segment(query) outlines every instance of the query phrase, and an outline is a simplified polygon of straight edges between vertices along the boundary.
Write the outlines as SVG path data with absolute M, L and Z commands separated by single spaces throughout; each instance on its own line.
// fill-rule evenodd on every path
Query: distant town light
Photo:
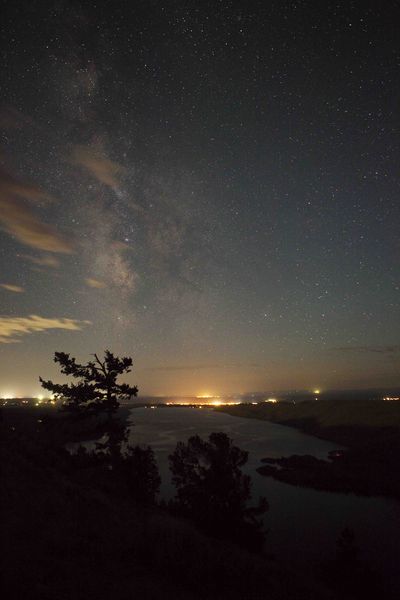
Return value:
M 265 402 L 272 403 L 276 403 L 279 401 L 275 398 L 269 398 L 265 400 Z
M 319 395 L 321 393 L 320 390 L 321 389 L 315 389 L 313 392 L 314 394 Z

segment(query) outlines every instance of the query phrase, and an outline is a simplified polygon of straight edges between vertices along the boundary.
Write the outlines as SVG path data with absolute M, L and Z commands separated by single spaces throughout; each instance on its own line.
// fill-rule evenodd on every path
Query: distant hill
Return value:
M 292 403 L 287 402 L 247 404 L 225 407 L 219 407 L 215 409 L 232 415 L 272 421 L 278 423 L 297 427 L 303 430 L 334 441 L 344 442 L 343 437 L 339 440 L 332 430 L 338 428 L 371 428 L 375 429 L 388 428 L 400 428 L 400 401 L 354 400 L 342 399 L 340 400 L 315 400 Z

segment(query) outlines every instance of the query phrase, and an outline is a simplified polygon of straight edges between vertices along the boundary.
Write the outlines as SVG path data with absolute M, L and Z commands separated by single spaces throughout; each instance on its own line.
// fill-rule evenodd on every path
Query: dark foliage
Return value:
M 336 554 L 334 558 L 323 565 L 321 569 L 322 577 L 325 583 L 339 595 L 339 597 L 360 600 L 365 600 L 374 598 L 382 597 L 382 582 L 379 575 L 367 562 L 362 560 L 360 556 L 361 552 L 356 543 L 355 535 L 353 530 L 347 527 L 341 533 L 336 543 Z
M 123 445 L 126 444 L 128 432 L 123 422 L 119 419 L 114 417 L 114 418 L 108 420 L 102 441 L 96 442 L 96 449 L 99 455 L 105 457 L 109 463 L 115 467 L 119 464 L 122 459 Z
M 102 361 L 95 353 L 94 360 L 83 364 L 77 363 L 75 358 L 64 352 L 55 352 L 54 362 L 59 363 L 62 374 L 73 377 L 78 380 L 77 383 L 63 384 L 56 384 L 49 380 L 44 380 L 40 377 L 41 385 L 47 390 L 53 393 L 57 399 L 61 399 L 63 408 L 76 415 L 98 414 L 104 412 L 110 417 L 118 408 L 120 400 L 137 395 L 138 388 L 124 383 L 120 384 L 116 381 L 120 375 L 131 371 L 132 361 L 131 357 L 116 358 L 110 351 L 106 350 Z
M 248 460 L 248 453 L 233 445 L 232 441 L 224 432 L 210 434 L 208 442 L 197 436 L 190 437 L 187 443 L 179 442 L 174 452 L 169 458 L 174 483 L 177 489 L 177 496 L 172 505 L 180 513 L 194 519 L 198 525 L 213 535 L 234 540 L 253 550 L 258 550 L 262 548 L 265 535 L 262 529 L 262 522 L 258 517 L 267 511 L 268 505 L 265 498 L 261 498 L 257 507 L 246 507 L 251 497 L 251 477 L 242 473 L 241 469 Z
M 127 445 L 128 431 L 123 421 L 114 417 L 108 421 L 102 440 L 96 443 L 95 450 L 90 451 L 84 446 L 80 445 L 75 453 L 71 454 L 71 460 L 75 471 L 82 471 L 99 481 L 99 485 L 108 490 L 113 490 L 123 496 L 127 495 L 134 500 L 135 504 L 142 506 L 149 506 L 155 504 L 161 481 L 157 464 L 152 448 L 148 446 L 143 447 Z
M 72 471 L 78 481 L 86 482 L 90 481 L 105 491 L 133 501 L 136 506 L 147 507 L 156 505 L 156 501 L 161 481 L 157 464 L 151 447 L 128 446 L 117 455 L 116 451 L 111 457 L 107 449 L 107 442 L 105 442 L 100 450 L 88 451 L 86 447 L 81 445 L 75 453 L 70 455 Z
M 123 465 L 128 486 L 130 492 L 137 503 L 143 505 L 150 505 L 155 504 L 157 495 L 159 491 L 161 480 L 158 469 L 153 450 L 150 446 L 145 447 L 135 446 L 128 446 L 123 459 Z

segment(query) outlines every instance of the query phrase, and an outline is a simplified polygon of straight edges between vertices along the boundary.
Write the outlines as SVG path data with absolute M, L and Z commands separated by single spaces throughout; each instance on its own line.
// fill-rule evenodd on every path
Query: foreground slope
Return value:
M 27 424 L 15 416 L 2 421 L 1 452 L 3 493 L 1 511 L 3 550 L 2 564 L 4 597 L 49 600 L 131 599 L 136 598 L 152 599 L 171 598 L 178 599 L 239 598 L 248 600 L 266 598 L 281 600 L 291 599 L 330 598 L 330 594 L 313 582 L 306 582 L 263 557 L 250 554 L 233 545 L 209 538 L 199 532 L 188 522 L 174 518 L 158 508 L 144 510 L 134 505 L 127 495 L 112 491 L 105 480 L 101 485 L 88 472 L 72 473 L 62 451 L 47 443 L 43 436 L 42 424 L 35 419 Z

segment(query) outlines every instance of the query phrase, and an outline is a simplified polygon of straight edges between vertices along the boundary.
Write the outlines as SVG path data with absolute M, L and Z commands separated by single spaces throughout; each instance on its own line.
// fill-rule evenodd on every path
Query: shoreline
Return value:
M 400 405 L 387 407 L 387 403 L 368 401 L 321 401 L 296 404 L 282 403 L 272 406 L 267 404 L 253 405 L 221 406 L 214 410 L 243 418 L 253 418 L 295 428 L 306 434 L 336 443 L 346 449 L 331 454 L 326 461 L 310 456 L 299 456 L 295 455 L 278 459 L 265 458 L 257 469 L 258 473 L 292 485 L 324 491 L 343 493 L 353 493 L 364 496 L 382 496 L 400 500 L 400 484 L 398 476 L 398 467 L 400 463 Z M 371 425 L 375 418 L 380 425 Z

